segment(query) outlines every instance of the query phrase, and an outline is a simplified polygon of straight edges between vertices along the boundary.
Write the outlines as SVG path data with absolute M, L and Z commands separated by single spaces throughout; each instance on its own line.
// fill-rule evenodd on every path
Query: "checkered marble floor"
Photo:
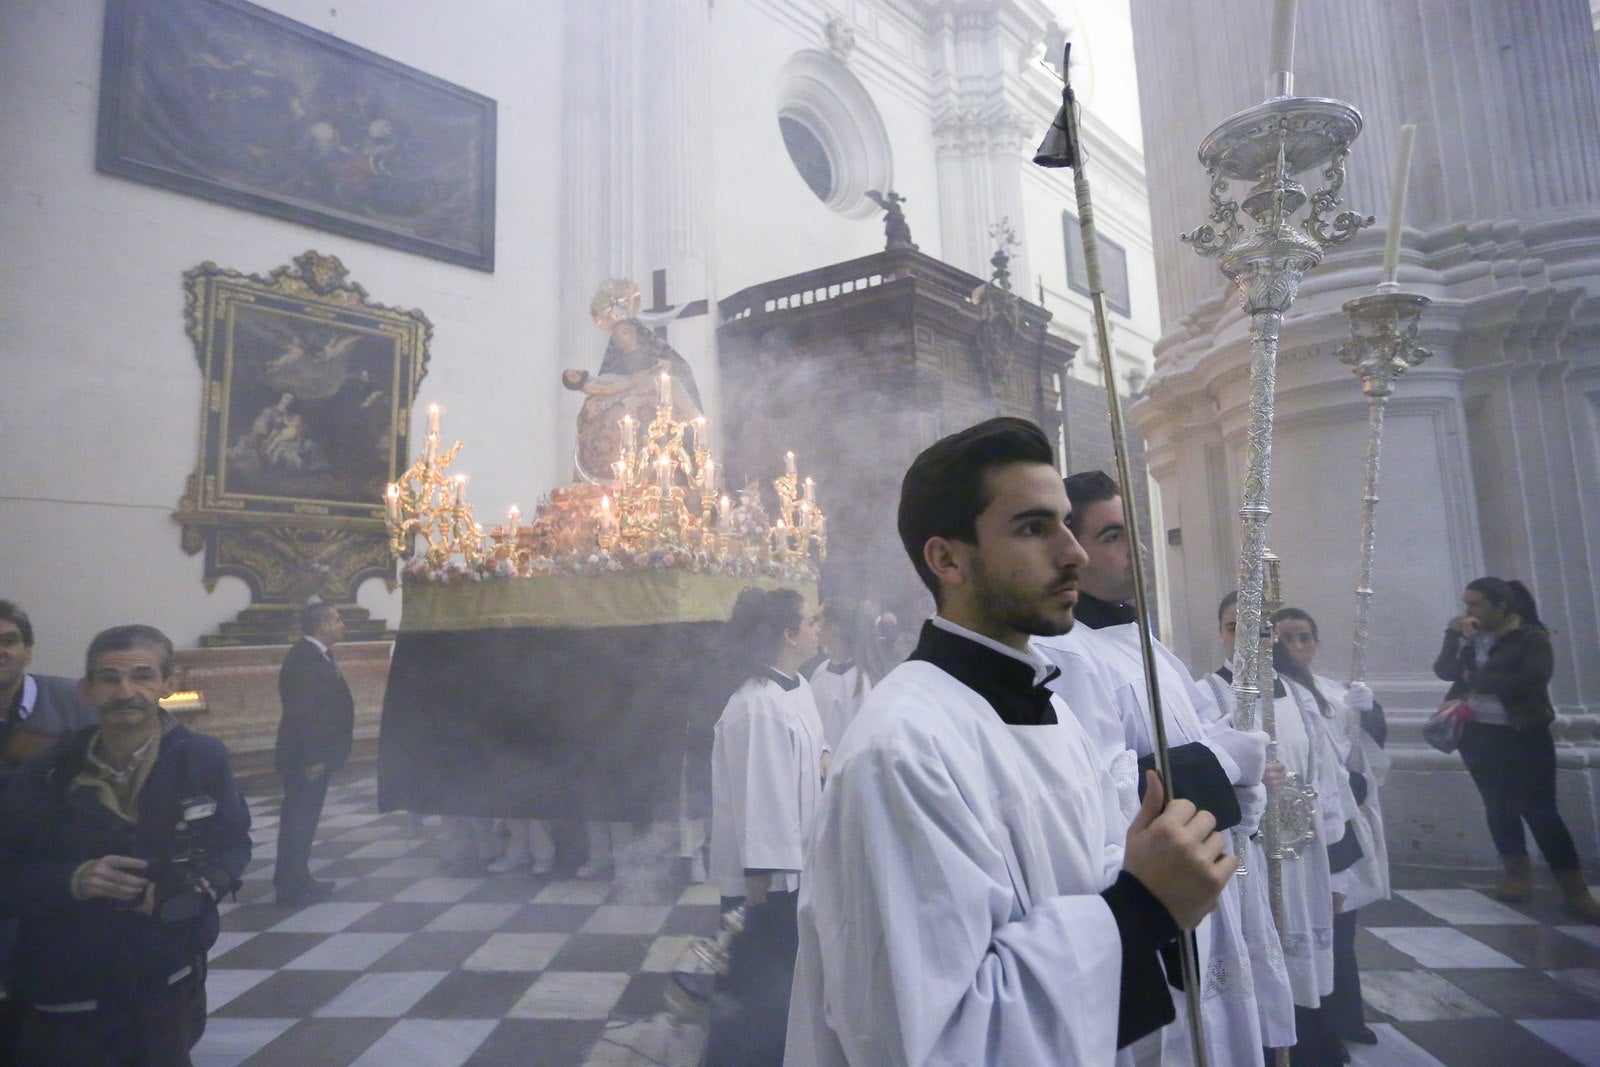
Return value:
M 270 879 L 279 806 L 276 795 L 250 796 L 257 850 L 237 903 L 224 904 L 223 933 L 213 952 L 207 989 L 212 1015 L 194 1058 L 198 1067 L 288 1067 L 514 1065 L 565 1067 L 696 1063 L 705 1035 L 696 1024 L 675 1024 L 665 1012 L 667 972 L 687 966 L 689 942 L 718 926 L 715 889 L 687 884 L 678 865 L 664 860 L 625 865 L 612 883 L 527 872 L 453 878 L 440 869 L 444 835 L 438 820 L 378 813 L 372 771 L 357 771 L 331 788 L 312 862 L 318 876 L 340 885 L 332 901 L 293 911 L 274 906 Z M 1369 1020 L 1380 1040 L 1376 1047 L 1351 1046 L 1356 1065 L 1600 1065 L 1600 927 L 1571 926 L 1548 887 L 1528 906 L 1501 905 L 1460 877 L 1399 872 L 1396 898 L 1363 910 L 1358 942 Z

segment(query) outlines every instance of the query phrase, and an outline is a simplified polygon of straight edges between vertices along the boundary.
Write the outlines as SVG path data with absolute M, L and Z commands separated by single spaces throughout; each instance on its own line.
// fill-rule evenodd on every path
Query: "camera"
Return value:
M 217 810 L 217 803 L 208 795 L 183 799 L 180 816 L 175 823 L 171 852 L 166 859 L 153 865 L 150 872 L 153 913 L 162 923 L 173 924 L 186 922 L 198 916 L 217 899 L 201 874 L 207 854 L 200 840 L 200 832 Z

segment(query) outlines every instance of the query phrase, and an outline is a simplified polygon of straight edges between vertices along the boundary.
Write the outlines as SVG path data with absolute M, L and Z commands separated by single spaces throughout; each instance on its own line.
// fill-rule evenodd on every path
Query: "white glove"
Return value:
M 1349 684 L 1344 697 L 1344 704 L 1346 708 L 1363 712 L 1372 710 L 1374 706 L 1374 694 L 1370 687 L 1364 682 L 1356 681 Z
M 1247 837 L 1256 833 L 1267 802 L 1267 789 L 1262 783 L 1250 786 L 1236 786 L 1235 791 L 1241 814 L 1241 821 L 1235 829 Z
M 1205 744 L 1221 755 L 1225 755 L 1237 771 L 1231 780 L 1235 786 L 1254 786 L 1260 783 L 1265 766 L 1268 735 L 1260 730 L 1247 732 L 1229 728 L 1217 731 L 1205 739 Z M 1218 758 L 1226 770 L 1228 763 Z

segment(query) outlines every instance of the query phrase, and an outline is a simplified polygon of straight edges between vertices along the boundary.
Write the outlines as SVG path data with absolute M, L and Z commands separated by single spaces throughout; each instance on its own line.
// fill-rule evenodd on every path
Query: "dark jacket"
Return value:
M 1452 683 L 1446 695 L 1446 700 L 1465 699 L 1474 691 L 1488 693 L 1499 698 L 1514 726 L 1525 729 L 1547 726 L 1556 718 L 1547 687 L 1553 673 L 1553 651 L 1547 631 L 1542 626 L 1522 625 L 1499 637 L 1494 643 L 1482 670 L 1476 666 L 1474 643 L 1453 630 L 1448 630 L 1433 669 L 1437 677 Z
M 71 879 L 80 864 L 109 854 L 161 861 L 177 852 L 183 800 L 207 796 L 216 803 L 216 813 L 193 824 L 190 832 L 201 858 L 197 869 L 218 895 L 235 889 L 251 856 L 249 810 L 231 775 L 227 750 L 220 742 L 176 724 L 162 737 L 157 758 L 139 794 L 139 822 L 130 825 L 107 809 L 90 789 L 72 786 L 97 727 L 68 734 L 57 747 L 30 760 L 14 776 L 0 805 L 0 915 L 19 918 L 14 991 L 24 1002 L 44 1005 L 93 1000 L 106 1004 L 129 1004 L 205 953 L 215 941 L 221 924 L 214 903 L 190 921 L 169 924 L 104 899 L 78 900 L 71 895 Z
M 334 663 L 309 639 L 300 639 L 288 652 L 280 670 L 278 683 L 283 712 L 275 748 L 275 767 L 280 775 L 299 774 L 317 764 L 325 764 L 330 771 L 346 762 L 351 754 L 354 719 L 354 701 L 350 690 Z

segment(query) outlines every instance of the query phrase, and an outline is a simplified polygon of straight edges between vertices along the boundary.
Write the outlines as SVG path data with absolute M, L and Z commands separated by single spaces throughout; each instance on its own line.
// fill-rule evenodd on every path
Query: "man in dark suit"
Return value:
M 329 898 L 335 884 L 311 879 L 309 857 L 326 794 L 329 776 L 347 760 L 351 752 L 354 714 L 353 697 L 330 652 L 344 634 L 344 626 L 336 606 L 317 602 L 300 610 L 301 639 L 291 647 L 279 672 L 279 689 L 283 710 L 275 753 L 275 767 L 284 785 L 274 882 L 278 906 L 298 907 Z

